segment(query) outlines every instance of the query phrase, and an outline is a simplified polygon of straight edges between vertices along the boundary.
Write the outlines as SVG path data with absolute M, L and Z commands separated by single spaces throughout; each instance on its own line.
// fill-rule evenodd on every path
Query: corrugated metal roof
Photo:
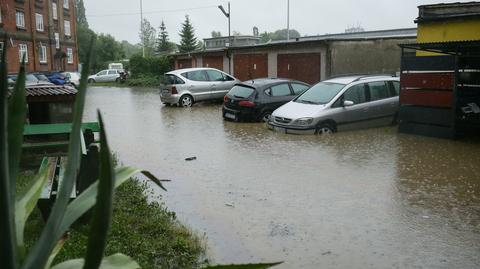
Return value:
M 31 85 L 30 86 L 26 86 L 26 95 L 27 97 L 34 96 L 47 96 L 68 95 L 74 95 L 78 92 L 75 88 L 69 86 L 53 85 L 34 85 L 36 86 Z

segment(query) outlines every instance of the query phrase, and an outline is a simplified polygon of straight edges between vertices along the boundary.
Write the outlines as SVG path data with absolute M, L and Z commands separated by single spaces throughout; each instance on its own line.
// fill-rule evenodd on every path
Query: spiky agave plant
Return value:
M 100 168 L 99 179 L 82 193 L 74 201 L 69 202 L 69 195 L 72 191 L 80 164 L 80 131 L 83 113 L 92 50 L 89 50 L 89 55 L 82 71 L 80 83 L 75 102 L 73 119 L 68 151 L 68 160 L 64 177 L 51 212 L 39 239 L 28 254 L 27 254 L 23 237 L 25 224 L 30 214 L 35 207 L 40 196 L 41 191 L 47 183 L 47 162 L 42 162 L 38 174 L 17 198 L 14 190 L 18 174 L 23 138 L 23 131 L 26 114 L 25 85 L 25 68 L 23 62 L 11 98 L 7 98 L 8 87 L 7 82 L 6 46 L 4 46 L 0 66 L 0 178 L 0 232 L 2 240 L 0 240 L 0 259 L 3 269 L 34 269 L 43 268 L 48 269 L 105 268 L 135 269 L 141 267 L 129 257 L 122 254 L 115 254 L 104 258 L 104 252 L 112 214 L 112 202 L 114 189 L 137 173 L 142 173 L 163 189 L 162 183 L 149 172 L 130 167 L 122 167 L 114 168 L 102 118 L 99 111 L 98 116 L 100 128 L 100 155 L 99 164 Z M 91 222 L 86 254 L 84 258 L 71 260 L 52 266 L 53 260 L 62 247 L 65 240 L 64 236 L 72 224 L 93 206 L 94 210 Z M 239 268 L 243 269 L 268 268 L 279 263 L 261 264 L 215 266 L 207 268 L 226 269 Z

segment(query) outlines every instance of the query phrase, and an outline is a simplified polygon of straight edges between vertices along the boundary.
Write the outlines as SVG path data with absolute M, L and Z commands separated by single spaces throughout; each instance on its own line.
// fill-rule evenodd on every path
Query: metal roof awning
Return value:
M 467 40 L 463 41 L 455 41 L 439 42 L 421 43 L 399 44 L 400 47 L 404 49 L 410 49 L 430 52 L 461 56 L 480 56 L 480 40 Z

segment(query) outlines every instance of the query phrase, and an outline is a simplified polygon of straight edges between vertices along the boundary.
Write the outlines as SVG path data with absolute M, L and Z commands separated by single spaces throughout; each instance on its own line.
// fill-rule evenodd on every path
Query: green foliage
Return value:
M 182 28 L 180 32 L 181 41 L 179 47 L 178 47 L 180 52 L 183 53 L 195 51 L 198 47 L 198 42 L 196 37 L 195 36 L 194 29 L 188 15 L 187 16 L 186 14 L 184 23 L 182 24 Z
M 269 41 L 286 40 L 287 38 L 287 29 L 279 29 L 281 30 L 277 30 L 274 32 L 265 32 L 261 34 L 260 35 L 261 40 L 260 41 L 261 43 L 265 43 Z M 301 36 L 299 32 L 298 31 L 294 29 L 290 29 L 290 39 L 294 39 Z
M 148 57 L 153 56 L 155 50 L 156 38 L 156 31 L 155 29 L 150 23 L 147 19 L 143 19 L 143 22 L 142 22 L 140 31 L 139 36 L 142 46 L 143 45 L 145 52 L 145 56 Z
M 128 80 L 127 79 L 126 85 L 132 87 L 157 87 L 160 85 L 161 81 L 161 79 L 157 76 L 140 76 L 136 78 L 132 78 Z
M 160 30 L 158 35 L 157 42 L 156 52 L 160 54 L 167 54 L 173 51 L 175 47 L 175 45 L 171 42 L 169 40 L 168 36 L 168 32 L 166 31 L 166 27 L 164 21 L 162 21 L 160 26 L 159 28 Z
M 121 43 L 122 48 L 125 54 L 125 57 L 129 59 L 131 57 L 136 54 L 141 54 L 142 50 L 141 46 L 136 44 L 132 44 L 125 40 L 124 39 Z
M 135 55 L 130 58 L 129 66 L 130 64 L 130 71 L 132 75 L 132 79 L 136 79 L 148 77 L 153 77 L 160 78 L 163 74 L 172 70 L 173 63 L 171 58 L 166 56 L 160 57 L 145 57 L 145 58 L 140 55 Z
M 87 27 L 88 29 L 88 22 L 86 18 L 85 9 L 83 0 L 75 0 L 75 5 L 76 17 L 77 25 L 81 25 Z

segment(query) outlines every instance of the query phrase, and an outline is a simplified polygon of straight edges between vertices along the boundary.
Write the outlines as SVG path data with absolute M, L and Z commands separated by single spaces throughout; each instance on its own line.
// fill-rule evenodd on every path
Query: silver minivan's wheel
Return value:
M 335 128 L 330 124 L 326 123 L 323 123 L 319 125 L 316 130 L 316 134 L 320 135 L 324 135 L 331 134 L 335 132 Z
M 93 79 L 88 79 L 88 83 L 95 83 L 95 80 Z
M 179 105 L 183 107 L 191 107 L 193 104 L 193 98 L 189 95 L 185 95 L 181 97 L 179 101 Z

